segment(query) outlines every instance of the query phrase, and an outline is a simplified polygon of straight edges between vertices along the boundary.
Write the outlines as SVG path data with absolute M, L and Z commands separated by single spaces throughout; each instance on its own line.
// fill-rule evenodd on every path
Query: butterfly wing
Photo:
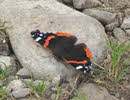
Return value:
M 86 45 L 83 43 L 76 45 L 72 48 L 71 47 L 71 52 L 67 55 L 63 56 L 62 58 L 66 63 L 70 64 L 78 70 L 85 72 L 83 73 L 89 72 L 87 73 L 92 73 L 93 72 L 91 68 L 91 62 L 90 58 L 87 58 L 89 57 L 85 54 L 88 54 L 88 51 L 90 52 L 89 53 L 92 53 L 89 51 L 90 50 L 86 50 Z M 89 54 L 90 55 L 92 54 L 90 54 Z

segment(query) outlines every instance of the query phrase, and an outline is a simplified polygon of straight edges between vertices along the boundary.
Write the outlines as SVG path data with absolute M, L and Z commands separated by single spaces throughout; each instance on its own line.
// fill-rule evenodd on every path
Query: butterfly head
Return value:
M 35 30 L 31 32 L 32 37 L 39 43 L 42 45 L 44 45 L 46 38 L 47 40 L 48 34 L 46 33 L 40 32 L 39 30 Z

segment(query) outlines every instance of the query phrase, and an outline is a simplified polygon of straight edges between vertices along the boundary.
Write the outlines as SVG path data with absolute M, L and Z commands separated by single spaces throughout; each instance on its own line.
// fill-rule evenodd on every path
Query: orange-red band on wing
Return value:
M 44 47 L 47 47 L 49 45 L 49 41 L 54 38 L 56 37 L 54 36 L 50 36 L 45 40 Z
M 86 55 L 91 61 L 92 59 L 92 55 L 90 51 L 87 47 L 85 44 L 84 49 L 86 53 Z
M 70 37 L 73 35 L 66 33 L 59 32 L 55 33 L 59 36 L 63 36 Z
M 68 62 L 66 63 L 72 63 L 81 64 L 85 64 L 89 61 L 86 60 L 82 61 L 69 61 L 62 57 L 64 61 Z

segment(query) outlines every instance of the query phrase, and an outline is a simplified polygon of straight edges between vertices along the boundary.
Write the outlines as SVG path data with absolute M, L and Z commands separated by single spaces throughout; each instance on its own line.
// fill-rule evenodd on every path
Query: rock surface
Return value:
M 11 81 L 11 82 L 7 88 L 6 91 L 7 93 L 12 91 L 16 91 L 26 87 L 24 83 L 21 82 L 21 80 L 15 80 Z
M 130 18 L 124 18 L 123 22 L 121 26 L 121 28 L 128 29 L 130 29 Z
M 130 29 L 127 29 L 126 32 L 127 35 L 130 36 Z
M 0 80 L 0 87 L 3 86 L 4 82 L 3 80 Z
M 35 78 L 42 78 L 49 75 L 53 78 L 61 76 L 61 77 L 65 76 L 70 78 L 71 75 L 74 75 L 75 70 L 71 67 L 67 68 L 62 62 L 56 60 L 49 51 L 41 46 L 36 46 L 38 45 L 32 38 L 30 34 L 32 30 L 38 29 L 45 32 L 57 32 L 57 31 L 70 33 L 78 37 L 78 43 L 83 42 L 87 44 L 91 51 L 93 56 L 93 60 L 96 61 L 100 61 L 100 59 L 104 56 L 103 52 L 104 53 L 106 46 L 105 40 L 103 36 L 105 34 L 103 26 L 95 19 L 92 18 L 72 9 L 54 0 L 23 0 L 14 0 L 12 1 L 8 0 L 4 0 L 0 5 L 2 9 L 0 9 L 0 19 L 3 21 L 7 21 L 7 26 L 12 26 L 12 28 L 11 29 L 7 31 L 12 45 L 12 47 L 16 55 L 23 67 L 28 67 L 28 68 L 33 74 Z
M 31 93 L 29 88 L 23 88 L 12 92 L 12 95 L 16 98 L 20 98 L 25 97 Z
M 67 3 L 71 4 L 73 0 L 62 0 L 66 3 Z
M 113 29 L 118 27 L 119 25 L 120 24 L 116 21 L 114 22 L 113 22 L 105 26 L 106 31 L 110 31 L 109 32 L 113 31 Z
M 127 39 L 127 37 L 124 31 L 120 28 L 115 28 L 113 31 L 113 33 L 116 39 L 120 41 L 125 42 Z
M 73 0 L 73 2 L 74 8 L 81 9 L 90 8 L 100 6 L 103 4 L 99 1 L 97 0 Z
M 83 13 L 92 17 L 93 17 L 98 20 L 102 23 L 105 24 L 109 23 L 110 20 L 113 14 L 109 12 L 105 11 L 98 10 L 92 9 L 85 9 L 83 12 Z
M 102 87 L 98 85 L 95 85 L 91 83 L 87 84 L 82 84 L 80 88 L 79 86 L 79 90 L 80 90 L 84 93 L 85 93 L 86 96 L 88 100 L 119 100 L 117 98 L 109 94 L 106 88 Z
M 30 77 L 31 75 L 30 71 L 26 68 L 23 68 L 19 70 L 16 74 L 16 75 L 21 76 L 25 78 L 26 77 Z

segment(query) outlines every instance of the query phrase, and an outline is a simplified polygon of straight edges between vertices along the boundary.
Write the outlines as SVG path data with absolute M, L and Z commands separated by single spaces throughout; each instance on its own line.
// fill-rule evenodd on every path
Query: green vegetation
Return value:
M 6 77 L 11 73 L 7 71 L 7 67 L 5 63 L 0 61 L 0 62 L 2 65 L 0 66 L 0 70 L 1 74 L 0 75 L 0 79 L 4 79 Z M 2 68 L 2 66 L 3 64 L 4 66 L 4 68 Z
M 2 100 L 6 98 L 7 98 L 7 96 L 6 92 L 5 92 L 8 86 L 8 85 L 4 88 L 5 87 L 0 87 L 0 100 Z
M 0 30 L 5 30 L 10 28 L 8 26 L 4 26 L 5 23 L 1 23 L 3 24 L 0 24 Z
M 31 81 L 30 82 L 26 82 L 26 81 L 20 78 L 20 79 L 26 86 L 32 90 L 32 92 L 44 93 L 42 92 L 44 91 L 46 84 L 46 79 L 44 78 L 42 82 L 43 83 L 40 83 L 37 85 L 34 84 L 34 81 L 32 77 L 31 76 Z
M 8 83 L 5 87 L 1 86 L 0 87 L 0 100 L 7 100 L 7 98 L 11 95 L 7 93 L 6 94 L 6 90 L 8 86 L 9 85 L 11 80 L 8 80 Z
M 126 47 L 125 43 L 122 42 L 117 45 L 115 44 L 113 40 L 111 40 L 109 41 L 107 37 L 105 37 L 107 44 L 110 49 L 111 53 L 111 60 L 109 64 L 104 66 L 105 67 L 103 67 L 99 65 L 94 62 L 93 63 L 101 69 L 93 69 L 96 71 L 104 73 L 106 76 L 114 82 L 119 82 L 123 77 L 124 72 L 128 70 L 130 67 L 130 66 L 127 65 L 127 62 L 123 62 L 122 58 L 130 46 L 130 42 Z
M 62 92 L 62 88 L 57 84 L 55 82 L 54 86 L 56 87 L 57 93 L 56 100 L 59 100 L 60 93 Z
M 0 34 L 4 35 L 5 37 L 5 33 L 1 30 L 5 30 L 11 28 L 7 26 L 4 26 L 5 23 L 1 23 L 3 24 L 0 24 Z
M 87 100 L 86 96 L 85 95 L 85 94 L 80 91 L 75 90 L 78 96 L 78 97 L 71 99 L 69 100 Z

